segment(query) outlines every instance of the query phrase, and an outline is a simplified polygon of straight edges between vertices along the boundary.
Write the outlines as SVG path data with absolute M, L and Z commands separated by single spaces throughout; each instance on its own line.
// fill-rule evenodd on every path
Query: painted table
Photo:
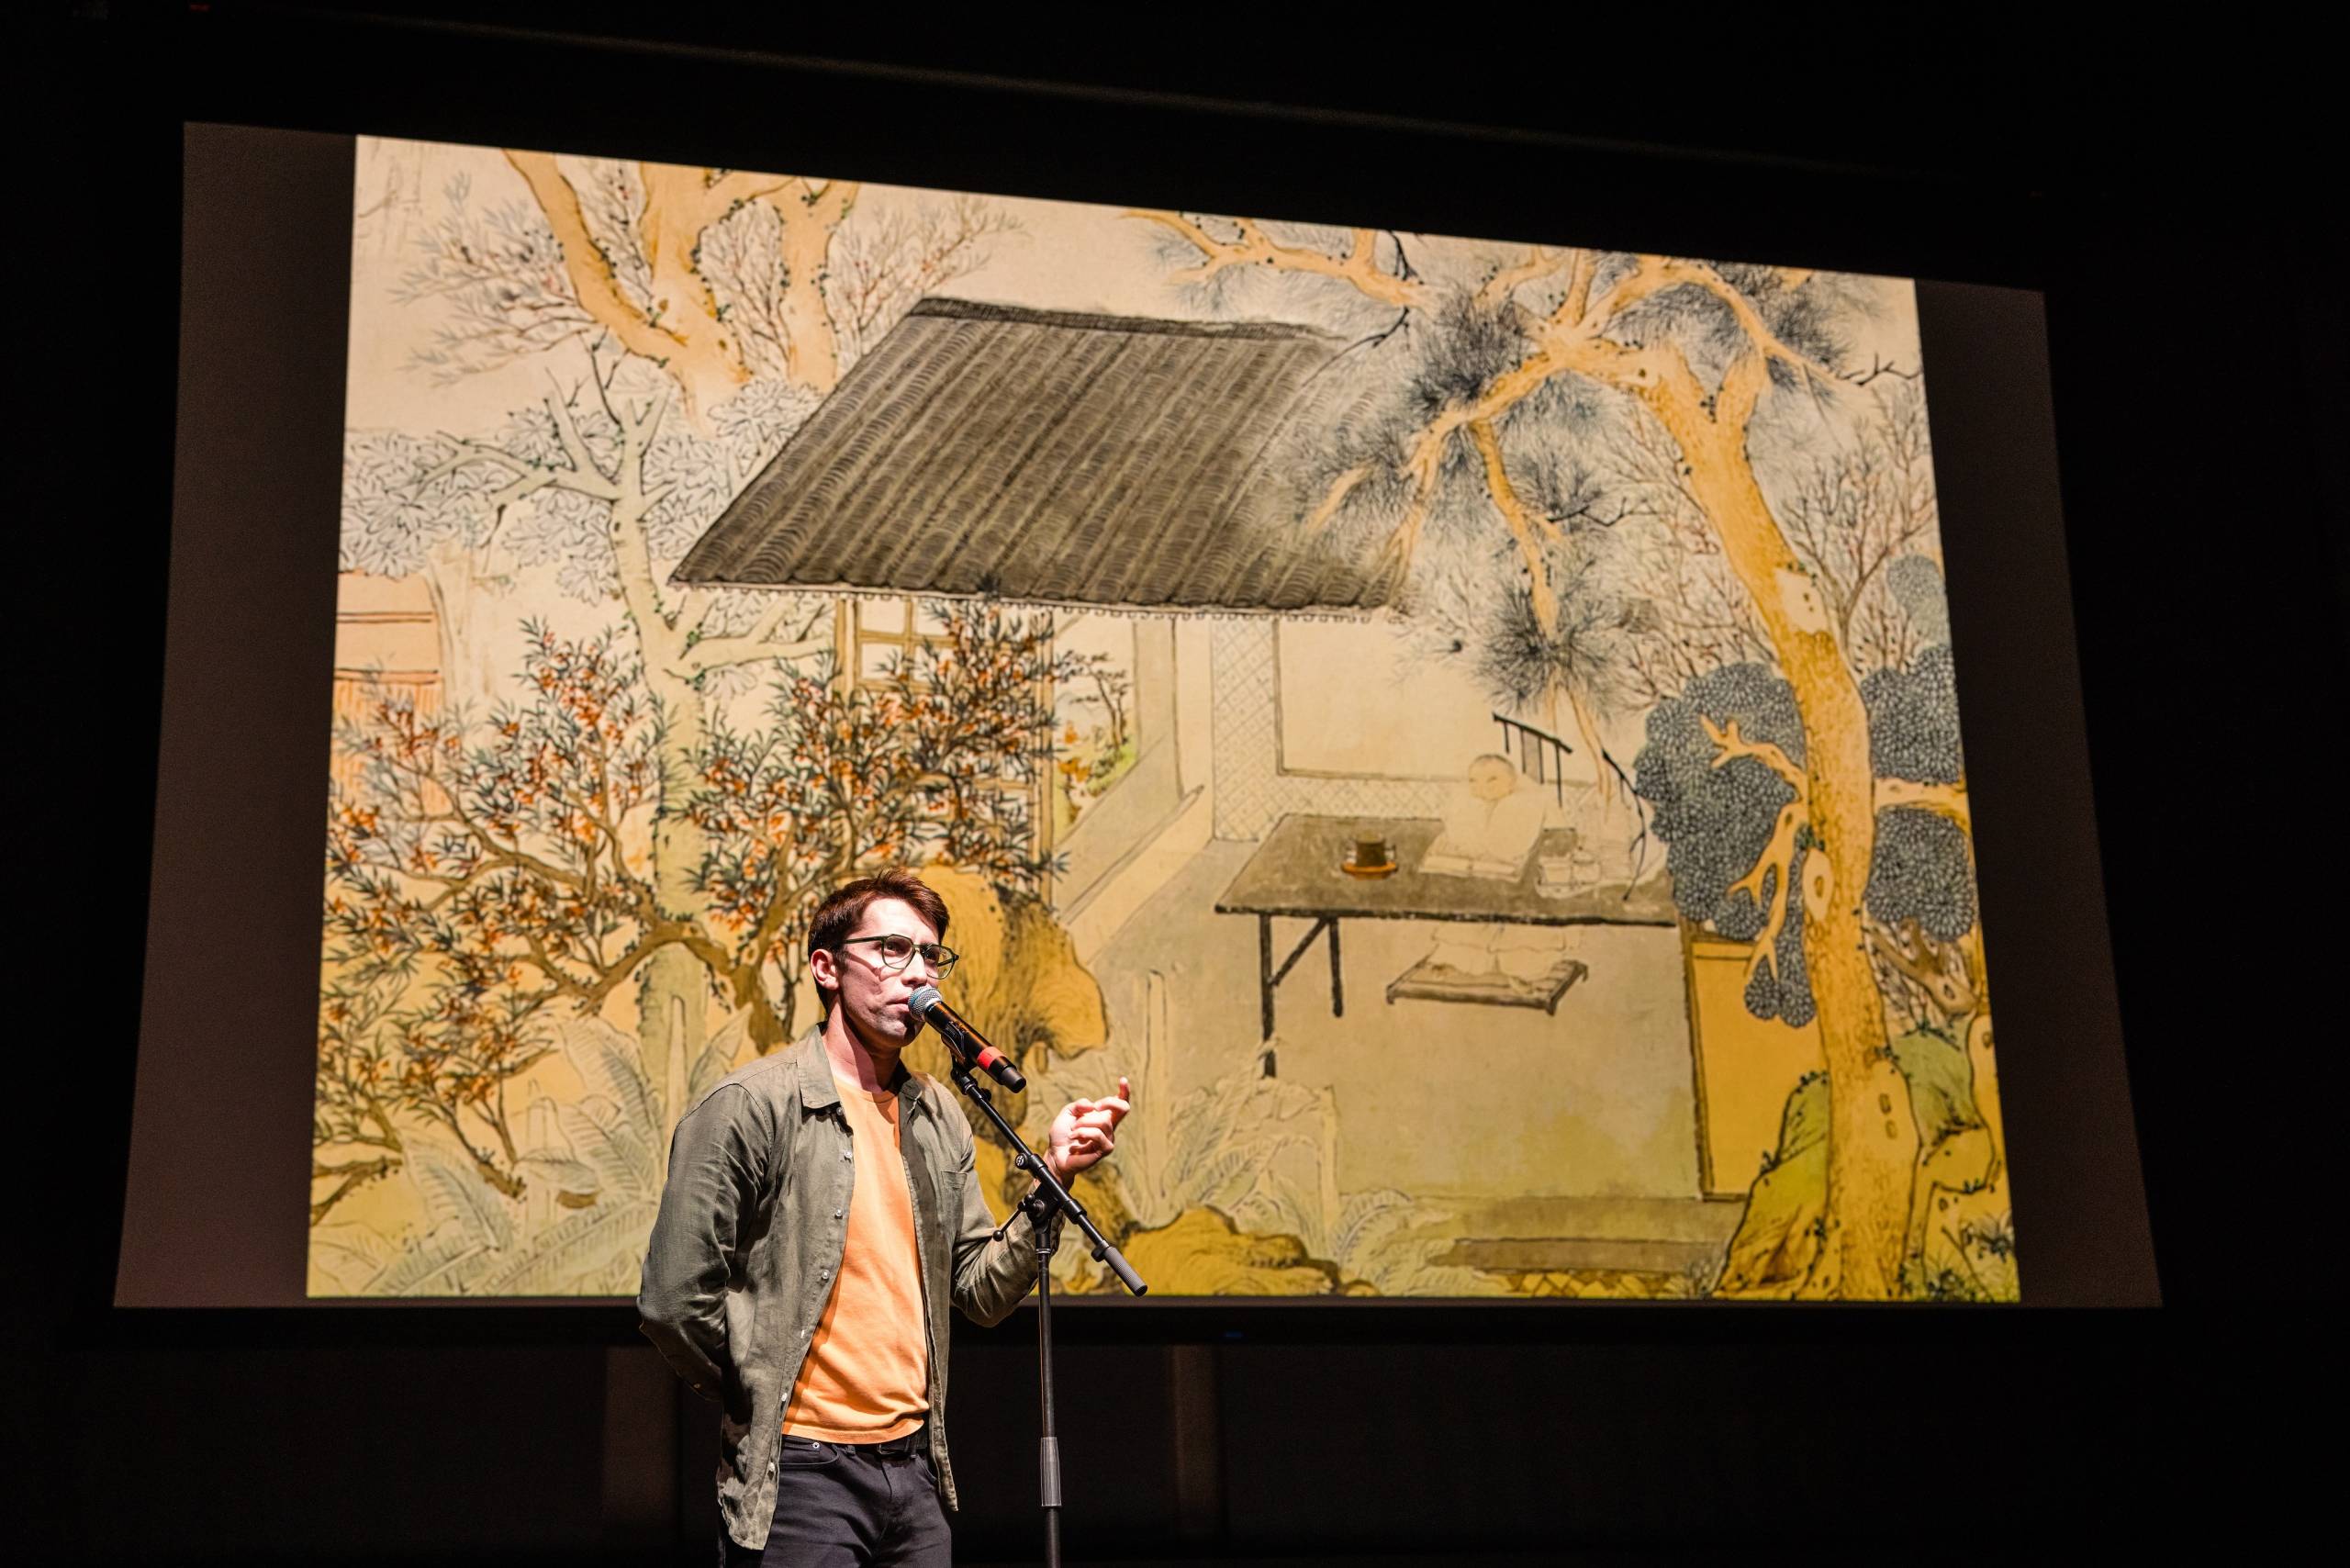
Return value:
M 1524 869 L 1514 879 L 1426 873 L 1418 868 L 1443 825 L 1438 819 L 1291 814 L 1281 818 L 1214 905 L 1216 913 L 1254 916 L 1259 923 L 1261 1038 L 1273 1038 L 1276 987 L 1320 937 L 1327 938 L 1333 1015 L 1343 1016 L 1345 998 L 1340 958 L 1340 924 L 1348 919 L 1474 922 L 1548 926 L 1615 925 L 1675 927 L 1677 916 L 1662 868 L 1635 884 L 1605 881 L 1561 895 L 1540 890 L 1541 858 L 1567 854 L 1574 843 L 1571 829 L 1546 830 Z M 1357 877 L 1342 868 L 1359 840 L 1377 837 L 1388 842 L 1398 869 L 1382 878 Z M 1278 917 L 1311 923 L 1294 947 L 1276 965 L 1273 924 Z

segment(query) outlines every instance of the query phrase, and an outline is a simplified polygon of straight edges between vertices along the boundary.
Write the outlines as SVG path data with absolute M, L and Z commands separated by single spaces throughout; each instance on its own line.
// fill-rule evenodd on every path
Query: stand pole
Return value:
M 980 1109 L 1015 1152 L 1013 1166 L 1032 1172 L 1037 1185 L 1020 1204 L 1030 1215 L 1037 1266 L 1037 1309 L 1041 1432 L 1039 1454 L 1040 1503 L 1046 1516 L 1047 1568 L 1060 1568 L 1062 1490 L 1055 1419 L 1051 1317 L 1051 1264 L 1065 1220 L 1073 1220 L 1092 1244 L 1091 1257 L 1105 1265 L 1132 1294 L 1143 1295 L 1148 1288 L 1037 1155 L 1028 1149 L 959 1058 L 949 1073 L 957 1087 Z
M 1039 1267 L 1037 1312 L 1041 1438 L 1039 1451 L 1040 1500 L 1046 1522 L 1046 1568 L 1060 1568 L 1062 1494 L 1055 1417 L 1054 1370 L 1051 1323 L 1051 1262 L 1058 1243 L 1061 1217 L 1058 1213 L 1040 1216 L 1032 1209 L 1035 1249 Z

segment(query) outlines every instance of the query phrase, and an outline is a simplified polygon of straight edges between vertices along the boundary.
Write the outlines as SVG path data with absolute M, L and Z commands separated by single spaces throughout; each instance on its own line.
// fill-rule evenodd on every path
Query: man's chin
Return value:
M 918 1036 L 923 1028 L 923 1021 L 907 1008 L 893 1007 L 883 1010 L 867 1021 L 865 1032 L 873 1044 L 901 1048 Z

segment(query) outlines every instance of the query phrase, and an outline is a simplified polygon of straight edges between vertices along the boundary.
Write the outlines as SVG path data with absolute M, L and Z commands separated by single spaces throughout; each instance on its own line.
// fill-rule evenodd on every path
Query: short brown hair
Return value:
M 881 899 L 894 899 L 907 903 L 933 927 L 941 942 L 946 936 L 949 916 L 943 900 L 912 872 L 901 868 L 893 868 L 844 885 L 826 897 L 814 913 L 809 936 L 808 953 L 836 948 L 854 933 L 871 903 Z M 819 981 L 819 992 L 827 991 Z

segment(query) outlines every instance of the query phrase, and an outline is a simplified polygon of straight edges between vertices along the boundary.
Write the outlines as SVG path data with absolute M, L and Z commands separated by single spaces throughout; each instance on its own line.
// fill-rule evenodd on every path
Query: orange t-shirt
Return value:
M 833 1442 L 865 1443 L 889 1440 L 914 1430 L 927 1416 L 927 1346 L 914 1222 L 898 1127 L 899 1103 L 895 1092 L 871 1092 L 834 1076 L 851 1131 L 855 1174 L 839 1273 L 785 1409 L 782 1430 L 789 1434 Z

